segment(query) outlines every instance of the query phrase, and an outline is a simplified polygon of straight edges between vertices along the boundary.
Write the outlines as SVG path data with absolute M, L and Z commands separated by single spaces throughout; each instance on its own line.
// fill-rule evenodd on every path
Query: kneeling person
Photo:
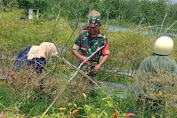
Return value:
M 57 50 L 54 44 L 52 43 L 46 42 L 41 43 L 39 46 L 32 46 L 28 47 L 19 53 L 14 65 L 15 72 L 16 71 L 18 71 L 25 66 L 25 63 L 29 69 L 31 69 L 38 74 L 41 74 L 49 58 L 58 54 Z

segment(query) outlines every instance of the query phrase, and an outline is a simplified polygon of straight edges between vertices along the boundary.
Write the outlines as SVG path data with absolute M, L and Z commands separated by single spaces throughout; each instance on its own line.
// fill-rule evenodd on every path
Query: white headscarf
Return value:
M 29 52 L 27 56 L 29 57 L 26 59 L 30 60 L 34 58 L 39 58 L 44 57 L 46 60 L 46 62 L 49 58 L 58 54 L 57 50 L 54 44 L 52 43 L 46 42 L 41 43 L 39 46 L 32 46 L 32 47 Z

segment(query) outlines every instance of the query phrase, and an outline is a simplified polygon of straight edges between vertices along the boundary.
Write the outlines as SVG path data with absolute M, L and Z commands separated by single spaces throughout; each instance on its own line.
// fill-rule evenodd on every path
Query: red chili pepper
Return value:
M 117 118 L 118 115 L 116 111 L 114 117 L 115 118 Z
M 25 116 L 20 114 L 18 115 L 22 118 L 25 118 Z
M 5 115 L 2 111 L 1 115 L 2 113 L 2 118 L 5 118 Z
M 131 113 L 130 113 L 125 116 L 126 117 L 135 116 L 135 114 Z
M 79 111 L 78 109 L 77 109 L 73 111 L 72 114 L 73 115 Z

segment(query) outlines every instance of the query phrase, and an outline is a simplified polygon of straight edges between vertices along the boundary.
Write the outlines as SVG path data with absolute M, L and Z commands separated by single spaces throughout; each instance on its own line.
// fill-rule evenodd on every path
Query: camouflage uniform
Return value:
M 91 37 L 90 33 L 87 31 L 79 35 L 79 36 L 75 42 L 75 44 L 73 48 L 74 50 L 74 47 L 79 47 L 79 53 L 84 56 L 88 57 L 94 53 L 97 49 L 103 46 L 106 46 L 107 42 L 107 40 L 106 36 L 105 36 L 101 33 L 99 33 L 97 37 Z M 100 58 L 103 54 L 102 53 L 102 49 L 99 51 L 91 57 L 89 61 L 92 63 L 89 65 L 83 65 L 82 67 L 83 71 L 87 72 L 88 75 L 92 77 L 96 75 L 93 72 L 94 67 L 98 64 Z

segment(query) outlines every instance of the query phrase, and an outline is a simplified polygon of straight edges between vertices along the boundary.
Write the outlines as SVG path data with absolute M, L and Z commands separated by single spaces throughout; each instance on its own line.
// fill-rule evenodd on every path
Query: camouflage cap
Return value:
M 96 27 L 100 25 L 101 23 L 101 17 L 99 16 L 91 16 L 89 20 L 89 27 Z

